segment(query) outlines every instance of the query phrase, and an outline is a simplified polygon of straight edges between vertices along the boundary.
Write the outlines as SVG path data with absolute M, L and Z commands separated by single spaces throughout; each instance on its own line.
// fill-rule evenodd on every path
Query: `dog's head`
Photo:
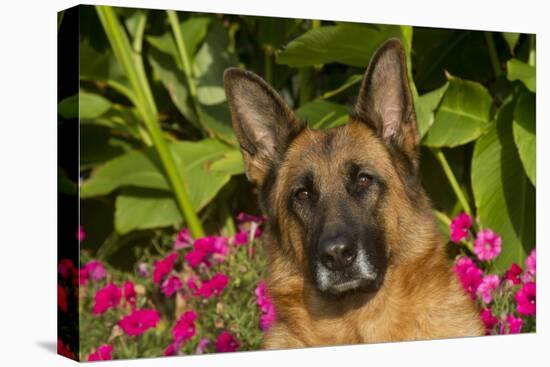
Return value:
M 253 73 L 233 68 L 225 71 L 225 88 L 232 116 L 233 125 L 244 159 L 248 178 L 260 187 L 262 206 L 268 217 L 273 235 L 277 238 L 281 256 L 289 256 L 321 293 L 339 296 L 352 291 L 371 291 L 380 288 L 390 259 L 414 249 L 407 241 L 407 235 L 415 232 L 415 214 L 421 205 L 415 198 L 422 194 L 417 175 L 417 152 L 419 140 L 403 49 L 399 40 L 389 40 L 376 52 L 364 76 L 356 104 L 347 124 L 327 130 L 312 130 L 297 118 L 280 96 L 260 78 Z

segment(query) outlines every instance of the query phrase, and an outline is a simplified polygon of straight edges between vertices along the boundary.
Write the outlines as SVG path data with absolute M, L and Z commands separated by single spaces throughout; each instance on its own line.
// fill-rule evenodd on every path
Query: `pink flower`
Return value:
M 197 346 L 195 354 L 203 354 L 205 351 L 210 342 L 208 338 L 202 338 L 199 342 Z
M 501 250 L 501 237 L 489 229 L 487 229 L 479 232 L 474 242 L 474 247 L 473 249 L 479 260 L 483 261 L 487 261 L 492 260 L 500 254 Z
M 190 232 L 188 228 L 183 228 L 178 234 L 174 243 L 174 250 L 178 250 L 192 246 L 193 242 Z
M 74 268 L 74 264 L 72 260 L 70 259 L 62 259 L 59 263 L 58 268 L 58 272 L 61 276 L 63 279 L 67 279 L 69 275 L 71 275 Z
M 526 276 L 528 273 L 529 280 L 533 280 L 536 274 L 536 249 L 533 249 L 527 258 L 525 262 L 526 268 Z
M 96 260 L 91 260 L 84 266 L 87 270 L 90 278 L 95 281 L 98 281 L 106 277 L 107 273 L 104 266 L 100 261 Z
M 140 277 L 144 278 L 149 276 L 149 266 L 147 263 L 143 262 L 142 262 L 138 264 L 137 268 L 137 272 Z
M 276 319 L 276 315 L 275 308 L 267 291 L 267 286 L 265 281 L 259 281 L 257 285 L 255 292 L 256 298 L 256 302 L 259 307 L 261 311 L 260 320 L 260 327 L 263 331 L 267 331 L 269 329 Z
M 86 285 L 89 279 L 88 269 L 85 267 L 83 267 L 79 269 L 79 284 L 82 285 Z
M 245 231 L 241 231 L 237 233 L 236 233 L 233 239 L 233 242 L 235 246 L 239 246 L 247 244 L 249 240 L 248 237 L 248 233 Z
M 529 282 L 524 284 L 516 294 L 515 297 L 517 308 L 518 313 L 527 316 L 536 316 L 536 286 L 535 282 Z
M 115 308 L 119 305 L 121 298 L 121 291 L 114 283 L 109 283 L 104 287 L 95 293 L 95 303 L 93 307 L 93 314 L 96 315 L 102 314 L 111 308 Z
M 508 334 L 516 334 L 521 332 L 523 321 L 521 318 L 513 316 L 512 314 L 511 314 L 506 317 L 506 323 L 508 327 L 507 330 Z M 504 334 L 506 330 L 505 329 L 504 324 L 503 326 L 502 324 L 500 334 Z
M 57 340 L 57 353 L 62 356 L 73 359 L 74 358 L 73 354 L 70 350 L 68 346 L 59 338 Z
M 261 216 L 256 216 L 244 213 L 245 212 L 241 212 L 236 216 L 237 220 L 240 224 L 249 222 L 253 222 L 259 224 L 257 225 L 264 223 L 265 221 L 265 217 Z
M 478 286 L 482 283 L 482 271 L 474 264 L 472 260 L 466 257 L 461 257 L 457 262 L 453 268 L 459 279 L 465 291 L 470 295 L 472 299 L 475 299 Z
M 82 225 L 79 225 L 77 232 L 77 240 L 81 242 L 85 240 L 86 234 Z
M 484 308 L 480 313 L 481 320 L 482 320 L 485 326 L 486 331 L 486 335 L 490 335 L 494 327 L 498 322 L 498 320 L 492 313 L 492 311 L 490 307 L 486 308 Z
M 107 344 L 104 344 L 97 348 L 96 352 L 93 353 L 89 355 L 88 360 L 89 361 L 95 361 L 112 360 L 112 355 L 111 355 L 113 347 L 112 346 Z
M 201 286 L 195 293 L 196 296 L 201 296 L 205 298 L 209 298 L 213 295 L 220 295 L 228 284 L 229 280 L 228 276 L 218 273 L 216 273 L 209 281 L 203 282 Z
M 235 339 L 233 335 L 227 331 L 223 331 L 217 338 L 215 345 L 215 348 L 216 352 L 232 352 L 236 351 L 239 347 L 239 342 Z
M 160 320 L 160 315 L 157 310 L 151 309 L 142 309 L 138 310 L 135 310 L 130 314 L 122 318 L 118 323 L 118 324 L 125 333 L 130 336 L 137 336 L 142 334 L 148 330 L 155 327 Z
M 195 240 L 192 250 L 186 254 L 185 258 L 192 267 L 196 267 L 203 262 L 207 267 L 211 266 L 210 258 L 211 256 L 219 262 L 223 262 L 228 249 L 226 237 L 214 236 L 208 236 Z
M 153 282 L 156 284 L 160 283 L 161 280 L 172 271 L 174 265 L 178 258 L 178 254 L 176 252 L 172 252 L 163 259 L 158 261 L 154 265 L 153 278 Z
M 472 220 L 471 216 L 463 212 L 456 216 L 452 221 L 450 225 L 450 237 L 453 242 L 458 243 L 463 239 L 467 238 L 470 229 L 472 225 Z
M 196 276 L 194 275 L 190 277 L 189 278 L 187 281 L 187 285 L 193 294 L 199 289 L 199 285 L 198 287 L 197 283 L 200 279 Z
M 130 306 L 135 306 L 136 302 L 137 293 L 136 293 L 134 284 L 130 281 L 126 281 L 123 285 L 122 290 L 123 296 L 125 300 L 126 303 L 132 305 Z
M 169 277 L 162 283 L 161 287 L 161 291 L 168 297 L 170 297 L 176 292 L 183 287 L 182 283 L 179 277 L 174 275 L 173 275 Z
M 484 277 L 480 285 L 478 286 L 477 293 L 486 304 L 490 303 L 495 292 L 500 283 L 499 276 L 491 274 Z
M 175 356 L 179 350 L 180 346 L 178 343 L 172 343 L 168 345 L 168 346 L 165 350 L 163 354 L 165 355 L 163 356 Z
M 195 321 L 197 317 L 196 312 L 192 311 L 187 311 L 180 317 L 175 325 L 172 330 L 173 337 L 176 342 L 183 343 L 189 340 L 195 335 L 196 331 Z
M 521 283 L 521 281 L 520 277 L 523 271 L 522 268 L 515 263 L 513 263 L 505 274 L 505 279 L 511 282 L 512 284 L 517 285 Z

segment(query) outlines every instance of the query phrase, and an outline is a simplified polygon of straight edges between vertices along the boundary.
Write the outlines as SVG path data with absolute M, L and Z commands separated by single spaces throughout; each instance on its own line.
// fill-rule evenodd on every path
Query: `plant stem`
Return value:
M 107 6 L 97 6 L 96 9 L 99 17 L 117 60 L 120 64 L 128 79 L 135 94 L 136 107 L 142 116 L 145 125 L 150 135 L 157 153 L 163 166 L 167 178 L 183 216 L 192 234 L 196 238 L 204 236 L 204 231 L 189 199 L 183 178 L 175 163 L 172 153 L 163 138 L 157 117 L 158 113 L 145 73 L 140 53 L 135 55 L 129 40 L 112 8 Z
M 528 64 L 533 67 L 536 66 L 536 35 L 532 34 L 531 34 L 527 37 L 529 37 L 529 53 Z
M 187 51 L 184 38 L 182 34 L 177 13 L 172 10 L 167 10 L 168 20 L 172 29 L 176 43 L 177 49 L 182 65 L 193 106 L 199 124 L 205 132 L 210 133 L 205 124 L 200 104 L 198 100 L 198 96 L 197 87 L 193 78 L 192 74 L 190 56 Z
M 494 71 L 495 77 L 499 77 L 502 72 L 499 59 L 498 56 L 494 42 L 492 32 L 486 31 L 484 33 L 491 61 L 492 66 Z
M 431 148 L 432 153 L 434 154 L 436 158 L 439 162 L 454 192 L 462 207 L 467 214 L 472 215 L 472 212 L 465 195 L 457 181 L 456 178 L 443 153 L 440 149 L 436 148 Z

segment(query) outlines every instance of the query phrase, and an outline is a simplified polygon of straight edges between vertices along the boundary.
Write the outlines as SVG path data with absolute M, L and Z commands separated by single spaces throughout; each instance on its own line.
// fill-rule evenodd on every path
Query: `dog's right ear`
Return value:
M 224 81 L 225 91 L 231 113 L 233 128 L 240 145 L 244 160 L 248 179 L 258 185 L 262 184 L 270 169 L 278 163 L 292 139 L 305 127 L 294 114 L 281 97 L 264 81 L 254 73 L 234 68 L 228 68 L 224 73 Z

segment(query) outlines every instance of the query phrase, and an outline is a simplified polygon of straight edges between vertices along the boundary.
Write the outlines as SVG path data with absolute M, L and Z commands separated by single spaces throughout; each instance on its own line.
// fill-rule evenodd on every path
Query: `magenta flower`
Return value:
M 178 250 L 190 247 L 193 245 L 193 241 L 192 237 L 188 228 L 182 228 L 184 229 L 180 230 L 177 236 L 173 246 L 174 250 Z
M 498 322 L 498 319 L 493 315 L 492 310 L 489 306 L 488 308 L 484 308 L 480 313 L 480 315 L 481 319 L 485 326 L 486 331 L 486 335 L 490 335 L 493 329 Z
M 180 289 L 183 287 L 182 283 L 179 277 L 177 276 L 173 275 L 169 277 L 162 283 L 161 287 L 161 291 L 168 297 L 170 297 Z
M 483 261 L 487 261 L 492 260 L 500 254 L 501 250 L 501 237 L 489 229 L 487 229 L 479 232 L 474 242 L 474 247 L 473 249 L 479 260 Z
M 68 310 L 68 306 L 67 293 L 65 289 L 65 288 L 58 284 L 57 287 L 57 301 L 59 309 L 66 313 Z
M 195 321 L 197 317 L 196 312 L 192 311 L 187 311 L 179 318 L 172 330 L 173 337 L 175 341 L 180 343 L 184 343 L 191 339 L 195 335 L 196 331 Z
M 216 273 L 210 280 L 203 282 L 201 286 L 195 293 L 196 296 L 201 296 L 204 298 L 209 298 L 213 295 L 220 295 L 228 284 L 229 282 L 229 277 L 223 274 Z
M 82 225 L 79 225 L 77 232 L 77 238 L 79 242 L 81 242 L 85 240 L 86 234 Z
M 85 267 L 83 267 L 79 269 L 79 284 L 82 285 L 86 285 L 89 279 L 88 269 Z
M 69 275 L 71 275 L 74 268 L 74 264 L 72 260 L 70 259 L 62 259 L 59 263 L 58 268 L 58 272 L 61 276 L 63 279 L 67 279 Z
M 112 308 L 116 308 L 119 304 L 121 299 L 121 290 L 113 283 L 108 283 L 106 286 L 96 292 L 95 297 L 95 303 L 93 307 L 93 314 L 97 315 L 105 313 L 108 309 Z
M 130 281 L 126 281 L 123 285 L 122 289 L 122 293 L 126 303 L 132 305 L 130 306 L 135 306 L 136 302 L 137 295 L 134 284 Z
M 233 242 L 233 243 L 235 246 L 239 246 L 247 244 L 249 240 L 248 237 L 248 232 L 246 231 L 240 231 L 234 235 Z
M 240 224 L 249 222 L 253 222 L 258 224 L 259 225 L 265 222 L 265 217 L 261 216 L 256 216 L 244 213 L 245 212 L 241 212 L 237 215 L 236 219 Z
M 260 320 L 260 327 L 263 331 L 267 331 L 269 329 L 276 319 L 276 315 L 275 308 L 269 295 L 267 290 L 267 286 L 265 281 L 259 281 L 255 290 L 256 302 L 259 307 L 261 311 Z
M 228 249 L 226 237 L 214 236 L 208 236 L 195 240 L 193 246 L 193 250 L 192 250 L 186 254 L 185 258 L 192 267 L 196 267 L 203 262 L 207 267 L 211 266 L 210 258 L 212 257 L 219 262 L 223 262 Z
M 178 254 L 176 252 L 172 252 L 163 259 L 158 261 L 154 265 L 153 278 L 153 282 L 156 284 L 160 283 L 161 280 L 172 271 L 174 265 L 178 258 Z
M 525 283 L 515 295 L 516 304 L 518 313 L 527 316 L 536 316 L 536 286 L 535 282 L 529 282 Z
M 107 344 L 103 344 L 97 348 L 96 352 L 93 353 L 89 355 L 88 360 L 89 361 L 97 361 L 112 360 L 112 355 L 111 355 L 113 347 L 112 346 Z
M 195 354 L 203 354 L 206 350 L 207 346 L 210 344 L 210 340 L 207 338 L 202 338 L 199 342 L 196 349 Z
M 517 285 L 521 283 L 521 281 L 520 277 L 523 271 L 521 267 L 515 263 L 513 263 L 510 267 L 505 274 L 505 279 L 515 285 Z
M 525 262 L 526 268 L 526 272 L 529 276 L 529 280 L 533 280 L 536 274 L 536 249 L 533 249 L 527 258 Z
M 511 314 L 506 317 L 506 323 L 508 327 L 508 331 L 507 329 L 508 334 L 517 334 L 521 332 L 523 321 L 521 318 L 513 316 L 512 314 Z M 501 330 L 501 334 L 505 334 L 505 330 Z
M 216 352 L 233 352 L 238 349 L 240 345 L 233 335 L 227 331 L 224 330 L 217 338 L 215 344 L 215 348 Z
M 188 287 L 194 295 L 199 288 L 199 285 L 196 283 L 200 281 L 200 280 L 197 276 L 193 275 L 189 277 L 186 283 Z
M 472 225 L 472 220 L 471 216 L 466 213 L 462 212 L 453 219 L 450 225 L 450 237 L 453 242 L 458 243 L 463 239 L 467 238 L 470 229 Z
M 467 257 L 460 257 L 457 262 L 453 268 L 454 271 L 457 275 L 466 293 L 470 295 L 472 299 L 475 299 L 477 290 L 482 281 L 482 271 L 476 266 L 472 260 Z
M 118 323 L 118 324 L 125 333 L 130 336 L 137 336 L 142 334 L 148 330 L 155 327 L 160 320 L 160 315 L 157 310 L 151 309 L 142 309 L 138 310 L 135 310 L 130 314 L 122 318 Z
M 485 304 L 490 303 L 494 294 L 500 283 L 499 276 L 491 274 L 484 277 L 481 283 L 478 287 L 477 293 L 481 298 Z
M 98 281 L 106 277 L 107 273 L 104 266 L 100 261 L 96 260 L 90 260 L 84 267 L 87 269 L 89 277 L 94 281 Z
M 165 350 L 163 354 L 165 355 L 163 356 L 175 356 L 179 350 L 180 347 L 179 343 L 174 343 L 176 342 L 169 344 L 167 348 Z

